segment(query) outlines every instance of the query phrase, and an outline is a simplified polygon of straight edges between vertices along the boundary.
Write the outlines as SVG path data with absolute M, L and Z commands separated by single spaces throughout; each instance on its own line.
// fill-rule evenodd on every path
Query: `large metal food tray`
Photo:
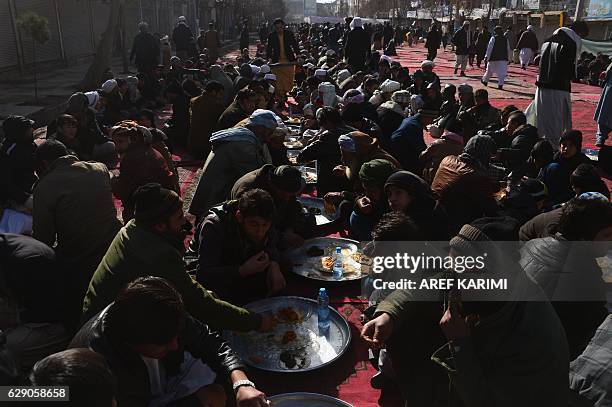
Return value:
M 316 210 L 315 216 L 316 224 L 318 225 L 322 225 L 330 223 L 336 220 L 340 217 L 340 213 L 337 207 L 335 212 L 330 214 L 325 211 L 325 207 L 323 199 L 306 196 L 301 196 L 296 199 L 311 213 Z
M 293 373 L 311 371 L 329 365 L 340 357 L 347 349 L 351 339 L 350 329 L 347 322 L 337 311 L 330 307 L 330 324 L 329 331 L 324 335 L 320 334 L 318 329 L 317 302 L 311 299 L 292 296 L 268 298 L 248 304 L 246 308 L 254 312 L 275 314 L 282 308 L 291 307 L 303 317 L 301 322 L 293 324 L 279 322 L 274 331 L 265 333 L 255 332 L 245 333 L 225 332 L 224 336 L 232 348 L 242 359 L 247 365 L 267 371 Z M 300 339 L 296 342 L 284 344 L 280 340 L 286 331 L 295 331 Z M 292 356 L 297 362 L 297 366 L 289 367 L 281 360 L 281 353 Z
M 293 249 L 287 252 L 286 255 L 293 263 L 292 272 L 301 276 L 314 280 L 330 282 L 337 282 L 359 280 L 366 277 L 369 271 L 369 267 L 362 264 L 354 264 L 359 271 L 350 273 L 344 273 L 341 279 L 334 279 L 332 274 L 321 271 L 317 269 L 316 265 L 320 263 L 322 258 L 332 254 L 331 251 L 340 246 L 344 250 L 348 249 L 353 252 L 362 252 L 359 248 L 359 242 L 350 239 L 326 237 L 312 239 L 305 241 L 301 247 Z M 318 256 L 309 256 L 306 251 L 314 246 L 329 252 Z
M 312 184 L 316 184 L 318 178 L 316 168 L 304 165 L 298 167 L 307 184 L 312 185 Z
M 330 396 L 313 393 L 297 392 L 299 393 L 287 393 L 274 396 L 267 398 L 271 402 L 270 406 L 273 407 L 353 407 L 351 404 Z

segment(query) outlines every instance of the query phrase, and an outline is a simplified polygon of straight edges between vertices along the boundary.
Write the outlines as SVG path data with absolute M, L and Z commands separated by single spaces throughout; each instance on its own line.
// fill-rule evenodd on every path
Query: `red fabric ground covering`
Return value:
M 516 64 L 510 64 L 508 77 L 502 91 L 497 89 L 496 78 L 491 79 L 488 89 L 491 103 L 499 108 L 512 104 L 523 110 L 530 104 L 535 92 L 535 82 L 537 74 L 537 67 L 531 66 L 524 71 Z M 601 93 L 601 88 L 582 84 L 572 84 L 572 108 L 574 128 L 582 131 L 584 138 L 584 148 L 594 148 L 596 124 L 593 120 L 594 111 Z M 472 67 L 468 66 L 465 77 L 460 77 L 453 74 L 455 56 L 448 47 L 447 51 L 439 50 L 434 71 L 440 76 L 442 84 L 451 83 L 457 85 L 463 83 L 471 85 L 475 90 L 484 87 L 480 82 L 485 68 Z M 423 43 L 411 48 L 405 46 L 398 48 L 398 56 L 393 58 L 400 61 L 403 66 L 408 66 L 411 73 L 420 68 L 420 63 L 427 58 L 427 52 L 423 47 Z

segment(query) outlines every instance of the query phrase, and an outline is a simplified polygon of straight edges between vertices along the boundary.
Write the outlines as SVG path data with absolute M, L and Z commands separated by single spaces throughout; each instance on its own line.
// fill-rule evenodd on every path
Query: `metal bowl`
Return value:
M 331 213 L 326 212 L 324 203 L 323 199 L 306 196 L 301 196 L 296 199 L 310 212 L 314 214 L 317 225 L 324 225 L 332 222 L 336 220 L 340 217 L 340 213 L 338 208 L 335 208 L 335 212 Z
M 294 393 L 287 393 L 268 397 L 268 399 L 271 403 L 271 407 L 353 407 L 352 405 L 339 399 L 329 396 L 321 394 L 301 392 Z
M 254 312 L 265 314 L 277 314 L 281 308 L 292 307 L 301 317 L 299 322 L 295 323 L 280 322 L 272 332 L 262 333 L 258 332 L 240 333 L 225 331 L 224 337 L 233 349 L 247 365 L 266 371 L 290 373 L 305 372 L 321 368 L 332 363 L 344 354 L 350 343 L 351 335 L 348 323 L 337 311 L 330 307 L 330 324 L 329 331 L 324 334 L 318 331 L 317 302 L 311 299 L 293 296 L 268 298 L 248 304 L 246 308 Z M 289 330 L 297 334 L 297 338 L 294 342 L 285 343 L 281 340 Z

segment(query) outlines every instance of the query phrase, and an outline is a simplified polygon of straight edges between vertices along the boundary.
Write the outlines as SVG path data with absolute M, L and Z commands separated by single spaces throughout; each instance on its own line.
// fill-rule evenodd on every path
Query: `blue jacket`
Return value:
M 419 159 L 420 154 L 427 148 L 423 136 L 423 125 L 421 124 L 420 115 L 416 114 L 403 120 L 399 128 L 392 133 L 391 138 L 391 145 L 390 152 L 400 163 L 404 169 L 420 175 L 422 169 Z

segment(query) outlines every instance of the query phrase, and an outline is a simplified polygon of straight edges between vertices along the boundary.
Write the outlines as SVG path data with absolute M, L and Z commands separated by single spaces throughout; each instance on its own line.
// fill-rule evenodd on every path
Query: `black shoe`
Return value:
M 454 75 L 456 75 L 458 70 L 458 68 L 455 68 L 454 71 Z
M 523 65 L 522 68 L 522 70 L 526 70 L 526 66 Z
M 498 89 L 501 90 L 503 90 L 503 85 L 498 85 Z
M 462 71 L 460 74 L 461 77 L 465 77 L 466 76 L 465 72 Z
M 483 80 L 481 80 L 481 82 L 485 87 L 488 86 L 488 82 L 486 82 Z
M 370 383 L 372 388 L 380 390 L 388 386 L 391 382 L 392 381 L 381 372 L 377 372 L 370 380 Z

